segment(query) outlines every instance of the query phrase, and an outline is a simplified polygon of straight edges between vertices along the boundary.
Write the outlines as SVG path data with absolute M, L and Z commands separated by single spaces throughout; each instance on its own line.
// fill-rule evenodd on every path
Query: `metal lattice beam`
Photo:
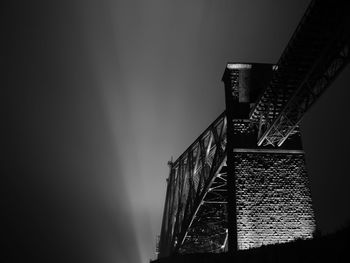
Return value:
M 315 101 L 330 84 L 347 64 L 349 60 L 349 21 L 348 17 L 349 5 L 346 1 L 313 1 L 308 8 L 281 57 L 274 72 L 272 80 L 269 85 L 263 93 L 253 109 L 250 116 L 251 120 L 259 123 L 259 132 L 258 145 L 274 145 L 281 146 L 286 139 L 291 135 L 305 113 Z
M 196 237 L 191 227 L 194 222 L 199 223 L 195 220 L 198 213 L 203 213 L 202 209 L 207 209 L 209 214 L 210 208 L 218 204 L 219 196 L 217 188 L 217 182 L 224 175 L 219 175 L 219 172 L 223 166 L 225 161 L 226 129 L 226 120 L 225 113 L 222 113 L 176 161 L 170 164 L 170 174 L 168 182 L 166 201 L 163 219 L 160 243 L 160 256 L 166 256 L 177 252 L 184 249 L 182 245 L 191 241 L 192 243 L 201 238 L 199 233 Z M 206 235 L 207 242 L 212 242 L 210 235 Z M 204 217 L 208 219 L 208 225 L 210 217 Z M 187 235 L 191 231 L 191 236 Z

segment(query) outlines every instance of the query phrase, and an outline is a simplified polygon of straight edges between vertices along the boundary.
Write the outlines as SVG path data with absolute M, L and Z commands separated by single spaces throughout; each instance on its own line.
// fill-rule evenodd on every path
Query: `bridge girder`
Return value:
M 258 145 L 268 145 L 281 146 L 286 139 L 294 132 L 305 113 L 326 89 L 349 62 L 349 21 L 348 14 L 350 10 L 348 1 L 313 1 L 308 8 L 277 64 L 276 69 L 273 74 L 272 80 L 252 110 L 250 115 L 250 119 L 259 124 L 259 128 Z

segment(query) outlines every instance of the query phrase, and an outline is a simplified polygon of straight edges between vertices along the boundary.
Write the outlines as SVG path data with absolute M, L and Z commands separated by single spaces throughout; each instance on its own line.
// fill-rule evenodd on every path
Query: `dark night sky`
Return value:
M 239 61 L 276 63 L 310 1 L 305 0 L 275 1 L 212 0 L 178 1 L 163 0 L 135 1 L 104 0 L 20 1 L 14 0 L 3 9 L 4 60 L 5 108 L 6 119 L 4 142 L 7 147 L 5 158 L 7 171 L 3 173 L 5 197 L 2 212 L 7 223 L 5 230 L 8 256 L 15 262 L 31 261 L 46 262 L 145 262 L 154 257 L 155 241 L 160 229 L 168 168 L 166 164 L 171 157 L 177 158 L 193 141 L 224 109 L 223 85 L 220 81 L 226 62 Z M 350 79 L 348 67 L 304 119 L 302 127 L 317 221 L 322 232 L 331 232 L 341 227 L 350 218 L 348 156 L 350 127 L 348 97 L 350 93 L 346 86 Z

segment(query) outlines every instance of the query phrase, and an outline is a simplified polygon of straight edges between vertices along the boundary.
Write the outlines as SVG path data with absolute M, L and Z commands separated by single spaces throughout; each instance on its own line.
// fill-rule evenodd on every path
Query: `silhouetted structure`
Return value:
M 289 242 L 294 240 L 311 238 L 315 228 L 315 224 L 303 149 L 298 124 L 304 114 L 336 77 L 349 61 L 349 18 L 347 17 L 348 5 L 346 1 L 312 1 L 277 64 L 237 63 L 228 63 L 222 79 L 225 86 L 226 111 L 219 116 L 175 162 L 171 161 L 159 248 L 159 258 L 180 254 L 212 252 L 216 253 L 258 247 L 265 245 Z
M 299 263 L 322 262 L 350 262 L 350 244 L 349 240 L 350 232 L 350 228 L 348 225 L 347 227 L 332 234 L 312 239 L 313 240 L 301 240 L 275 245 L 261 246 L 263 247 L 247 250 L 241 250 L 237 252 L 235 263 L 236 262 L 262 263 L 260 262 L 277 263 L 281 262 L 286 263 Z M 154 263 L 175 263 L 179 262 L 184 263 L 209 263 L 213 262 L 220 263 L 232 263 L 233 261 L 231 255 L 224 253 L 195 253 L 197 254 L 176 255 L 154 261 Z

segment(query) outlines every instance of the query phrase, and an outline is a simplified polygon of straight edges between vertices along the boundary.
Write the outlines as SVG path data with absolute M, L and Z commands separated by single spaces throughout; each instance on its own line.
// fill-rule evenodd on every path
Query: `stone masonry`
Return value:
M 305 163 L 304 154 L 272 153 L 253 153 L 246 152 L 235 154 L 236 181 L 237 189 L 237 215 L 238 249 L 247 249 L 264 245 L 288 242 L 299 238 L 304 239 L 311 238 L 315 228 L 315 222 L 313 213 L 311 197 Z
M 280 148 L 269 145 L 256 145 L 260 126 L 250 120 L 249 115 L 261 92 L 270 80 L 274 65 L 264 64 L 235 63 L 227 66 L 223 78 L 224 83 L 232 92 L 233 102 L 235 109 L 233 120 L 232 140 L 234 145 L 234 172 L 236 179 L 236 201 L 237 235 L 238 249 L 247 249 L 270 244 L 283 243 L 299 239 L 311 239 L 316 227 L 309 184 L 300 131 L 296 129 Z

